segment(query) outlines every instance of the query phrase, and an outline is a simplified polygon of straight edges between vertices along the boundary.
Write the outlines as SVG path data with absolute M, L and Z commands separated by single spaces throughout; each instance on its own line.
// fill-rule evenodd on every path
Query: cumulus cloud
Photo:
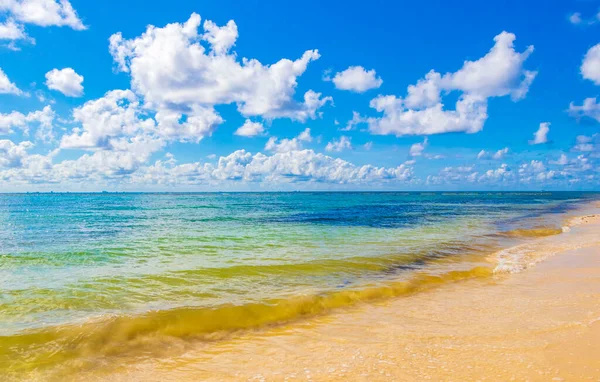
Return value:
M 588 50 L 584 57 L 581 67 L 581 73 L 584 78 L 593 81 L 596 85 L 600 85 L 600 43 L 594 46 Z
M 422 143 L 417 143 L 413 144 L 410 148 L 409 155 L 414 157 L 415 156 L 421 156 L 423 152 L 428 145 L 428 140 L 426 137 Z
M 600 43 L 599 43 L 588 50 L 584 57 L 581 67 L 581 73 L 583 78 L 593 81 L 596 85 L 600 85 Z M 570 115 L 578 119 L 582 117 L 588 117 L 600 122 L 600 106 L 595 97 L 585 99 L 582 105 L 578 106 L 571 102 L 568 111 Z
M 346 136 L 341 136 L 338 140 L 334 140 L 330 142 L 326 145 L 325 150 L 331 152 L 340 152 L 344 150 L 351 149 L 352 149 L 351 138 Z
M 576 25 L 581 23 L 583 21 L 580 12 L 573 12 L 569 17 L 569 22 Z
M 143 135 L 139 135 L 129 138 L 120 138 L 111 140 L 111 150 L 98 150 L 90 154 L 85 154 L 74 160 L 65 160 L 53 166 L 53 176 L 58 179 L 78 179 L 82 178 L 93 179 L 100 179 L 114 177 L 118 177 L 131 174 L 140 168 L 143 164 L 147 162 L 152 155 L 164 146 L 164 142 L 160 138 Z
M 6 20 L 0 24 L 0 40 L 10 40 L 9 49 L 18 50 L 15 44 L 16 40 L 24 40 L 35 44 L 35 40 L 27 35 L 25 31 L 25 24 L 31 24 L 43 27 L 56 26 L 66 26 L 76 30 L 83 30 L 87 29 L 68 0 L 0 0 L 0 14 L 6 14 Z
M 523 53 L 517 53 L 514 48 L 515 34 L 503 32 L 494 38 L 495 44 L 485 56 L 475 61 L 466 61 L 458 71 L 442 75 L 432 70 L 415 85 L 410 85 L 407 90 L 407 96 L 403 98 L 392 95 L 380 95 L 371 101 L 370 106 L 384 115 L 379 118 L 369 118 L 369 130 L 375 134 L 392 134 L 397 136 L 412 135 L 427 135 L 452 132 L 476 133 L 482 129 L 487 117 L 487 103 L 489 98 L 494 97 L 510 96 L 515 101 L 524 98 L 538 72 L 523 69 L 523 64 L 533 51 L 533 46 L 529 46 Z M 441 99 L 442 92 L 451 92 L 456 91 L 461 93 L 454 110 L 446 110 Z
M 563 152 L 557 160 L 550 160 L 549 163 L 553 165 L 561 165 L 561 166 L 565 165 L 569 163 L 567 156 L 566 156 Z
M 265 132 L 263 123 L 257 122 L 253 122 L 249 119 L 246 119 L 244 123 L 241 127 L 236 130 L 234 134 L 237 135 L 247 137 L 251 137 L 263 134 Z
M 600 134 L 595 134 L 591 136 L 580 135 L 576 137 L 576 143 L 574 147 L 573 146 L 573 151 L 580 152 L 598 152 L 600 149 Z
M 192 120 L 199 116 L 208 127 L 199 130 L 205 134 L 223 121 L 214 110 L 215 105 L 236 104 L 240 113 L 246 117 L 259 116 L 266 119 L 287 118 L 303 122 L 320 117 L 318 110 L 333 99 L 309 89 L 300 102 L 294 99 L 298 77 L 304 73 L 309 63 L 321 57 L 317 50 L 309 50 L 296 60 L 282 59 L 272 65 L 264 65 L 256 59 L 243 58 L 239 60 L 237 54 L 231 50 L 238 37 L 237 25 L 232 21 L 221 27 L 210 21 L 205 21 L 203 25 L 204 33 L 200 33 L 201 17 L 195 13 L 184 23 L 174 23 L 161 27 L 149 26 L 142 35 L 131 39 L 125 39 L 120 32 L 111 36 L 109 49 L 119 71 L 130 73 L 132 89 L 143 98 L 145 107 L 156 111 L 161 115 L 168 115 L 174 129 L 178 126 L 173 122 L 182 119 Z
M 117 181 L 121 184 L 144 186 L 157 185 L 222 185 L 236 183 L 259 183 L 271 185 L 297 183 L 359 184 L 371 185 L 379 183 L 400 182 L 410 182 L 414 174 L 409 164 L 402 164 L 396 167 L 378 167 L 370 165 L 358 166 L 346 161 L 309 150 L 295 150 L 267 155 L 260 153 L 253 154 L 244 150 L 235 151 L 229 155 L 220 157 L 217 161 L 177 164 L 172 155 L 165 156 L 166 160 L 158 160 L 152 165 L 143 165 L 154 151 L 153 145 L 161 142 L 139 138 L 124 143 L 121 149 L 112 151 L 100 150 L 80 157 L 74 160 L 64 160 L 59 163 L 53 163 L 55 152 L 44 155 L 33 155 L 26 152 L 34 145 L 29 142 L 16 143 L 0 140 L 0 184 L 28 184 L 79 183 L 88 185 L 102 184 L 108 181 Z
M 368 90 L 378 88 L 382 85 L 383 81 L 380 77 L 377 77 L 375 70 L 366 70 L 361 66 L 351 66 L 344 71 L 336 73 L 332 80 L 336 88 L 343 90 L 347 90 L 359 93 L 362 93 Z
M 34 146 L 32 142 L 28 141 L 24 141 L 16 144 L 9 140 L 3 139 L 5 140 L 0 140 L 0 168 L 6 168 L 21 167 L 23 159 L 28 156 L 27 151 Z
M 369 121 L 365 118 L 361 117 L 361 116 L 358 112 L 354 111 L 353 112 L 352 120 L 351 118 L 347 123 L 345 127 L 338 129 L 341 131 L 349 131 L 354 130 L 357 125 Z
M 548 122 L 542 122 L 544 123 L 540 123 L 538 130 L 534 133 L 534 139 L 529 142 L 533 145 L 537 144 L 541 144 L 549 142 L 548 141 L 547 135 L 548 135 L 550 128 L 549 130 L 550 123 Z
M 170 166 L 161 161 L 135 174 L 134 181 L 139 182 L 166 184 L 208 184 L 212 182 L 234 181 L 243 182 L 266 182 L 270 184 L 307 182 L 314 183 L 354 184 L 370 184 L 377 182 L 409 181 L 413 175 L 411 167 L 405 164 L 395 167 L 387 168 L 368 165 L 358 166 L 346 161 L 309 150 L 299 150 L 276 153 L 270 156 L 259 153 L 253 155 L 245 150 L 240 150 L 224 157 L 220 157 L 216 165 L 209 163 L 191 163 L 174 166 Z
M 500 160 L 504 158 L 508 153 L 509 151 L 508 146 L 504 148 L 499 150 L 495 152 L 487 152 L 489 151 L 482 150 L 478 153 L 477 158 L 478 160 L 483 159 L 487 159 Z
M 16 111 L 4 114 L 0 113 L 0 135 L 7 135 L 13 133 L 13 129 L 17 128 L 22 131 L 25 136 L 29 135 L 32 128 L 37 128 L 36 138 L 47 142 L 53 138 L 52 130 L 55 113 L 49 105 L 40 110 L 31 112 L 26 114 Z
M 54 69 L 46 73 L 46 84 L 49 89 L 56 90 L 67 96 L 74 97 L 79 97 L 83 95 L 83 88 L 82 84 L 84 77 L 78 74 L 71 68 L 65 68 L 60 70 Z
M 115 138 L 126 136 L 133 136 L 141 132 L 151 132 L 155 127 L 155 121 L 150 118 L 142 119 L 138 98 L 129 90 L 114 90 L 108 92 L 101 98 L 88 101 L 73 111 L 73 119 L 80 127 L 74 128 L 72 132 L 63 136 L 60 144 L 60 148 L 95 149 L 110 149 Z
M 8 77 L 2 69 L 0 67 L 0 94 L 13 94 L 20 95 L 24 93 L 14 84 L 14 83 L 10 81 Z
M 28 37 L 24 31 L 24 26 L 18 23 L 13 19 L 9 19 L 0 24 L 0 40 L 16 40 L 25 39 Z
M 76 12 L 68 0 L 2 0 L 0 3 L 0 12 L 7 13 L 16 20 L 22 23 L 35 25 L 44 27 L 53 26 L 67 26 L 77 30 L 84 30 L 86 27 L 79 18 Z
M 586 98 L 581 106 L 578 106 L 571 102 L 568 111 L 570 115 L 578 119 L 582 117 L 588 117 L 600 122 L 600 103 L 598 103 L 595 97 L 593 98 Z
M 582 26 L 582 25 L 587 26 L 595 24 L 599 22 L 600 20 L 600 12 L 599 12 L 591 18 L 584 18 L 580 12 L 574 12 L 569 15 L 568 19 L 571 24 Z
M 296 137 L 291 139 L 286 139 L 278 140 L 277 137 L 271 137 L 268 141 L 265 146 L 265 150 L 280 153 L 292 151 L 297 151 L 303 149 L 303 142 L 312 142 L 312 137 L 309 130 L 311 129 L 307 128 Z

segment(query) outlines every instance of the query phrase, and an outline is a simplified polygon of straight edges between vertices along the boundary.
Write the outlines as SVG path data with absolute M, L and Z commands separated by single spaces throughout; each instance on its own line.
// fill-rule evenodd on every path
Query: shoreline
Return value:
M 341 380 L 349 378 L 355 380 L 440 380 L 509 379 L 550 380 L 600 378 L 600 362 L 585 355 L 600 352 L 600 308 L 594 304 L 600 297 L 600 217 L 572 217 L 564 234 L 541 238 L 515 247 L 539 245 L 538 251 L 527 252 L 527 265 L 514 274 L 498 273 L 489 278 L 465 280 L 411 295 L 363 304 L 300 321 L 244 333 L 237 337 L 213 342 L 197 344 L 174 356 L 121 365 L 116 369 L 101 368 L 76 376 L 78 380 Z

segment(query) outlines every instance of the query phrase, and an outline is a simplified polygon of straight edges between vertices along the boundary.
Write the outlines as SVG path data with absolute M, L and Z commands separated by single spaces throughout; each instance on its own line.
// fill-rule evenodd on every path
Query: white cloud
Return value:
M 353 115 L 351 120 L 348 121 L 346 126 L 342 128 L 338 129 L 341 131 L 350 131 L 355 129 L 356 125 L 363 123 L 365 123 L 369 120 L 360 116 L 359 112 L 353 111 Z
M 412 135 L 428 135 L 452 132 L 460 132 L 475 133 L 481 130 L 487 117 L 487 104 L 485 99 L 474 96 L 464 96 L 456 103 L 456 110 L 446 111 L 441 103 L 422 109 L 406 109 L 402 104 L 402 100 L 393 96 L 379 96 L 371 101 L 370 106 L 385 114 L 380 118 L 369 118 L 369 129 L 373 134 L 386 135 L 392 134 L 397 136 Z
M 52 138 L 52 126 L 55 114 L 50 106 L 46 106 L 41 110 L 31 112 L 26 115 L 22 113 L 15 111 L 5 114 L 0 113 L 0 135 L 7 135 L 13 133 L 13 129 L 17 128 L 23 131 L 24 135 L 29 135 L 31 129 L 33 125 L 37 125 L 37 132 L 36 137 L 42 140 L 47 141 Z
M 504 158 L 509 151 L 508 147 L 499 150 L 495 152 L 490 152 L 483 150 L 482 150 L 478 153 L 477 158 L 478 160 L 483 159 L 487 159 L 500 160 Z
M 584 26 L 588 26 L 593 25 L 599 22 L 600 20 L 600 12 L 599 12 L 591 18 L 590 19 L 584 18 L 580 12 L 575 12 L 571 14 L 570 14 L 568 18 L 569 22 L 575 25 Z
M 208 184 L 216 182 L 232 181 L 245 182 L 263 182 L 271 184 L 306 182 L 315 183 L 356 184 L 362 183 L 371 185 L 375 182 L 409 181 L 413 175 L 411 167 L 405 164 L 392 168 L 377 167 L 369 165 L 358 166 L 338 158 L 334 158 L 309 150 L 298 150 L 276 153 L 270 156 L 259 153 L 254 155 L 244 150 L 239 150 L 225 157 L 220 157 L 216 166 L 210 163 L 193 163 L 174 166 L 168 166 L 160 161 L 134 175 L 134 182 L 166 184 Z
M 325 150 L 331 152 L 340 152 L 347 149 L 352 149 L 351 138 L 350 138 L 346 136 L 341 136 L 338 140 L 334 140 L 330 142 L 326 145 Z
M 0 39 L 7 40 L 13 40 L 26 39 L 27 37 L 26 32 L 25 34 L 23 25 L 16 23 L 13 19 L 9 19 L 4 22 L 0 24 Z
M 371 89 L 378 88 L 382 85 L 383 81 L 380 77 L 377 77 L 374 69 L 368 71 L 361 66 L 351 66 L 344 71 L 336 73 L 332 80 L 336 88 L 343 90 L 347 90 L 362 93 Z
M 538 130 L 534 133 L 534 139 L 530 141 L 530 144 L 540 144 L 547 143 L 548 141 L 547 135 L 548 135 L 550 123 L 548 122 L 542 122 L 544 123 L 540 123 Z
M 381 118 L 369 118 L 369 130 L 375 134 L 393 134 L 397 136 L 410 135 L 427 135 L 452 132 L 476 133 L 482 129 L 487 117 L 487 102 L 489 97 L 498 97 L 510 95 L 514 101 L 524 98 L 537 73 L 523 69 L 523 63 L 533 51 L 533 46 L 529 46 L 523 53 L 516 52 L 514 48 L 515 34 L 503 32 L 494 38 L 495 44 L 485 56 L 475 61 L 465 61 L 460 70 L 442 75 L 432 70 L 415 85 L 408 86 L 406 98 L 399 98 L 393 95 L 379 96 L 371 101 L 370 106 L 383 114 Z M 461 92 L 454 110 L 445 110 L 441 100 L 442 91 L 448 92 L 455 91 Z
M 14 84 L 14 83 L 10 81 L 8 77 L 2 69 L 0 67 L 0 94 L 13 94 L 20 95 L 24 93 Z
M 373 142 L 371 141 L 368 142 L 363 145 L 363 148 L 368 151 L 370 151 L 371 150 L 373 146 Z
M 96 151 L 92 154 L 85 154 L 74 160 L 66 160 L 54 165 L 52 175 L 57 179 L 77 179 L 81 178 L 94 179 L 99 179 L 111 177 L 118 177 L 132 173 L 139 169 L 144 163 L 148 161 L 151 155 L 159 150 L 164 146 L 164 142 L 159 138 L 141 135 L 130 138 L 121 138 L 112 140 L 110 150 L 100 150 Z
M 201 131 L 204 135 L 223 121 L 214 110 L 215 105 L 235 103 L 241 114 L 247 117 L 260 116 L 266 119 L 289 118 L 303 122 L 319 117 L 318 109 L 333 100 L 309 89 L 305 94 L 303 102 L 294 100 L 298 77 L 304 73 L 309 63 L 321 57 L 316 50 L 308 50 L 297 60 L 282 59 L 271 65 L 264 65 L 257 60 L 244 58 L 239 61 L 237 54 L 231 51 L 238 36 L 236 23 L 231 21 L 221 28 L 209 21 L 204 22 L 204 34 L 199 33 L 198 29 L 201 24 L 201 17 L 195 13 L 184 23 L 174 23 L 161 27 L 149 26 L 141 36 L 131 39 L 125 39 L 120 32 L 110 36 L 110 52 L 119 70 L 130 73 L 132 89 L 144 98 L 144 107 L 157 111 L 161 115 L 178 115 L 171 121 L 183 118 L 192 119 L 199 115 L 211 115 L 205 122 L 211 122 L 210 127 Z
M 46 84 L 49 89 L 56 90 L 67 96 L 74 97 L 79 97 L 83 95 L 83 88 L 82 84 L 84 77 L 78 74 L 71 68 L 65 68 L 60 70 L 54 69 L 46 73 Z
M 84 30 L 86 27 L 79 18 L 76 12 L 68 0 L 2 0 L 0 3 L 0 12 L 6 12 L 17 21 L 27 24 L 32 24 L 44 27 L 53 26 L 67 26 L 77 30 Z
M 6 168 L 21 167 L 23 159 L 28 155 L 27 150 L 34 146 L 32 142 L 28 141 L 24 141 L 16 144 L 9 140 L 0 140 L 0 168 Z
M 244 123 L 241 127 L 236 130 L 234 134 L 237 135 L 247 137 L 251 137 L 263 134 L 265 132 L 263 124 L 259 122 L 253 122 L 249 119 L 246 119 Z
M 271 137 L 268 141 L 265 146 L 265 150 L 274 152 L 281 153 L 292 151 L 297 151 L 303 149 L 303 142 L 312 142 L 312 137 L 310 134 L 310 130 L 311 129 L 307 128 L 296 137 L 291 139 L 283 139 L 278 141 L 277 137 Z
M 78 31 L 88 29 L 82 22 L 68 0 L 0 0 L 0 15 L 4 14 L 6 18 L 4 22 L 0 24 L 0 40 L 9 40 L 8 48 L 14 50 L 19 50 L 15 41 L 22 40 L 34 44 L 36 40 L 28 36 L 25 30 L 25 24 L 31 24 L 43 27 L 56 26 L 67 26 Z
M 428 140 L 426 137 L 422 143 L 417 143 L 413 144 L 410 148 L 409 155 L 414 157 L 415 156 L 421 156 L 423 152 L 428 145 Z
M 573 24 L 580 24 L 582 21 L 581 14 L 578 12 L 573 12 L 569 17 L 569 21 Z
M 576 137 L 576 144 L 573 148 L 573 151 L 580 152 L 591 152 L 600 150 L 600 134 L 595 134 L 591 136 L 580 135 Z
M 569 163 L 567 156 L 563 153 L 562 153 L 559 158 L 556 161 L 550 160 L 549 163 L 555 165 L 565 165 Z
M 198 107 L 191 113 L 186 114 L 177 112 L 178 111 L 167 109 L 163 109 L 156 113 L 155 117 L 158 127 L 158 134 L 170 140 L 177 140 L 181 142 L 200 142 L 204 137 L 212 135 L 215 129 L 224 121 L 213 108 L 202 108 Z
M 151 118 L 142 119 L 138 100 L 134 93 L 129 90 L 115 90 L 107 92 L 102 98 L 88 101 L 82 106 L 74 109 L 73 114 L 74 121 L 82 127 L 74 128 L 70 135 L 63 135 L 60 147 L 65 148 L 92 149 L 111 149 L 115 137 L 133 136 L 141 132 L 149 132 L 154 131 L 155 123 Z
M 588 50 L 584 57 L 581 67 L 581 73 L 584 78 L 593 81 L 596 85 L 600 85 L 600 43 L 599 43 Z
M 576 118 L 587 117 L 594 119 L 600 123 L 600 103 L 598 103 L 595 97 L 593 98 L 586 98 L 581 106 L 577 106 L 571 101 L 568 111 L 570 115 Z

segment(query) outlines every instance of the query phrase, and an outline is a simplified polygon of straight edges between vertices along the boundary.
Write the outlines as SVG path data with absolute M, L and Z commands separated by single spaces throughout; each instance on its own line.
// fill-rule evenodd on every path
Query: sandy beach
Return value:
M 527 253 L 529 266 L 520 267 L 518 273 L 508 273 L 501 269 L 494 277 L 459 282 L 429 291 L 373 304 L 365 304 L 324 316 L 267 330 L 249 333 L 233 339 L 200 345 L 178 356 L 152 360 L 80 375 L 82 380 L 213 380 L 305 381 L 344 380 L 436 380 L 453 381 L 476 380 L 514 380 L 549 381 L 598 380 L 600 376 L 600 305 L 600 223 L 598 215 L 570 220 L 571 227 L 562 234 L 529 242 L 520 252 Z

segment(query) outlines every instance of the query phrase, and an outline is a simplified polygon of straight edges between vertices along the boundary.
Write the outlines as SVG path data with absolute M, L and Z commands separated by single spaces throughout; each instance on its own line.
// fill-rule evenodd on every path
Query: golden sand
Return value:
M 435 380 L 454 381 L 477 380 L 503 381 L 516 380 L 547 381 L 600 380 L 600 217 L 596 215 L 569 221 L 572 230 L 564 234 L 542 238 L 521 248 L 527 263 L 547 259 L 536 266 L 516 274 L 499 273 L 492 277 L 459 282 L 436 289 L 379 303 L 365 304 L 328 315 L 262 331 L 248 333 L 233 339 L 201 344 L 175 355 L 120 365 L 106 365 L 79 375 L 80 380 L 124 380 L 167 381 L 193 380 L 326 381 L 335 380 L 390 381 Z

